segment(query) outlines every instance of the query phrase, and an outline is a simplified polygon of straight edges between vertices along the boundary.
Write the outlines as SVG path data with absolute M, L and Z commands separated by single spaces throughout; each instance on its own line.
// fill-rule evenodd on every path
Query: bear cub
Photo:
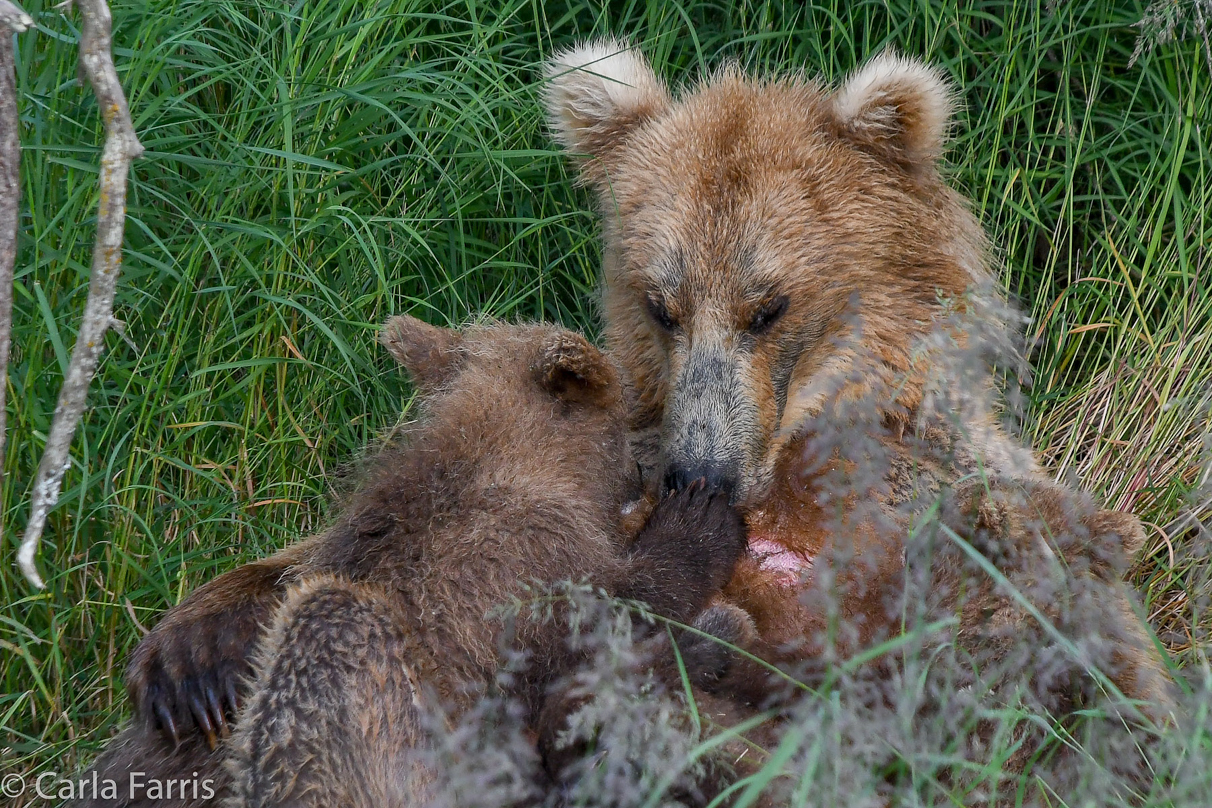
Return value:
M 127 770 L 147 772 L 143 779 L 206 776 L 233 806 L 300 805 L 376 806 L 425 802 L 432 777 L 416 753 L 426 742 L 426 723 L 438 712 L 457 719 L 490 684 L 502 666 L 502 621 L 491 617 L 494 608 L 526 595 L 528 585 L 583 579 L 611 595 L 647 602 L 658 614 L 690 624 L 727 581 L 745 545 L 745 528 L 726 496 L 697 485 L 658 501 L 637 533 L 635 501 L 641 497 L 639 471 L 628 447 L 628 393 L 613 362 L 577 334 L 547 325 L 485 325 L 459 332 L 396 316 L 383 328 L 382 343 L 410 371 L 425 400 L 425 414 L 400 445 L 384 450 L 330 528 L 267 559 L 234 570 L 205 585 L 167 615 L 137 648 L 127 676 L 138 716 L 95 765 L 101 776 L 125 780 Z M 512 639 L 531 659 L 507 693 L 526 707 L 526 726 L 535 727 L 553 684 L 575 664 L 558 621 L 516 621 Z M 244 702 L 229 740 L 216 744 L 237 701 Z M 157 805 L 197 805 L 187 797 Z M 114 803 L 82 803 L 139 805 L 139 795 Z

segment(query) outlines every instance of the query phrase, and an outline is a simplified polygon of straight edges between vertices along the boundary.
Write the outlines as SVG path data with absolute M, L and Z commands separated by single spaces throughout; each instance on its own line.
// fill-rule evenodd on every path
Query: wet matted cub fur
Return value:
M 399 316 L 384 328 L 383 343 L 409 369 L 425 396 L 425 415 L 402 442 L 374 458 L 366 479 L 328 530 L 263 561 L 246 565 L 207 583 L 166 616 L 138 646 L 127 675 L 137 717 L 94 767 L 100 778 L 125 784 L 131 771 L 141 772 L 139 781 L 211 781 L 208 787 L 157 800 L 145 789 L 82 805 L 202 805 L 212 793 L 237 806 L 381 806 L 421 804 L 432 773 L 418 762 L 430 706 L 456 719 L 494 680 L 502 665 L 501 623 L 490 612 L 527 592 L 527 584 L 585 579 L 610 593 L 647 602 L 659 613 L 689 623 L 726 582 L 744 545 L 743 524 L 724 496 L 699 486 L 660 501 L 637 534 L 623 514 L 639 493 L 639 474 L 628 448 L 629 401 L 612 361 L 576 334 L 550 326 L 480 326 L 458 333 Z M 522 722 L 533 726 L 552 683 L 573 663 L 559 622 L 517 620 L 512 641 L 531 656 L 506 693 L 530 710 Z M 231 706 L 247 694 L 231 737 L 208 749 L 229 719 Z M 240 677 L 253 673 L 245 694 Z
M 1156 718 L 1171 711 L 1171 684 L 1120 575 L 1144 536 L 1135 516 L 1100 510 L 1088 497 L 1046 478 L 1031 452 L 1010 438 L 993 415 L 990 375 L 979 354 L 974 368 L 963 356 L 1005 336 L 1004 321 L 1013 318 L 994 286 L 984 234 L 965 199 L 943 181 L 937 168 L 951 117 L 951 93 L 937 69 L 886 53 L 833 89 L 802 77 L 755 79 L 726 67 L 675 97 L 636 50 L 610 40 L 563 51 L 548 64 L 546 97 L 552 128 L 597 197 L 603 232 L 604 310 L 608 343 L 637 382 L 639 404 L 633 423 L 653 484 L 674 489 L 702 476 L 732 490 L 750 528 L 750 550 L 724 594 L 752 618 L 755 641 L 773 660 L 801 667 L 845 657 L 904 629 L 907 614 L 956 626 L 947 632 L 981 667 L 1026 668 L 1044 708 L 1062 713 L 1087 703 L 1092 691 L 1120 691 Z

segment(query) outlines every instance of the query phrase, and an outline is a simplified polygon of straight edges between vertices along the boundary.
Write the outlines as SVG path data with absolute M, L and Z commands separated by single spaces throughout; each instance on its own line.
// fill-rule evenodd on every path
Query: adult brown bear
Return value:
M 911 615 L 940 629 L 925 645 L 960 647 L 976 668 L 1028 674 L 1028 688 L 1042 708 L 1063 715 L 1091 704 L 1096 691 L 1158 719 L 1172 711 L 1171 681 L 1121 579 L 1126 557 L 1144 538 L 1135 516 L 1101 510 L 1088 497 L 1048 479 L 1029 450 L 1009 437 L 995 416 L 990 370 L 976 353 L 1003 337 L 1012 314 L 995 290 L 984 233 L 963 197 L 943 182 L 938 166 L 951 116 L 951 92 L 936 69 L 895 55 L 878 56 L 835 89 L 799 77 L 753 79 L 728 66 L 675 98 L 636 50 L 609 39 L 561 52 L 548 65 L 547 101 L 552 127 L 596 195 L 602 221 L 606 339 L 638 384 L 639 406 L 632 422 L 654 483 L 675 489 L 701 476 L 732 489 L 750 530 L 750 551 L 724 594 L 753 619 L 753 646 L 782 664 L 820 668 L 821 661 L 844 659 L 904 631 Z M 737 697 L 759 699 L 764 690 L 749 673 L 735 681 Z M 1012 762 L 1021 767 L 1037 750 L 1024 742 Z

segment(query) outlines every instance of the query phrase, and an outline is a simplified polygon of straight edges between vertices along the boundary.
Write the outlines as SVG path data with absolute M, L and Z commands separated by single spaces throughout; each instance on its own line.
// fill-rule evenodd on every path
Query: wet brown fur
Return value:
M 815 663 L 823 659 L 828 595 L 839 597 L 843 657 L 897 630 L 904 608 L 905 534 L 914 515 L 941 497 L 947 526 L 979 544 L 1007 578 L 1028 592 L 1055 574 L 1098 603 L 1079 617 L 1050 602 L 1036 604 L 1067 633 L 1091 630 L 1082 620 L 1095 613 L 1115 650 L 1102 662 L 1116 686 L 1158 720 L 1173 710 L 1172 684 L 1119 575 L 1144 534 L 1134 516 L 1101 510 L 1086 496 L 1045 479 L 1031 453 L 1008 437 L 990 414 L 988 381 L 955 396 L 972 404 L 960 428 L 940 424 L 930 382 L 940 371 L 918 348 L 972 292 L 989 296 L 992 283 L 984 234 L 964 198 L 946 185 L 937 168 L 950 118 L 951 92 L 936 70 L 892 55 L 879 56 L 836 89 L 798 77 L 755 80 L 728 66 L 674 98 L 635 49 L 604 40 L 560 53 L 548 66 L 547 102 L 555 135 L 575 157 L 582 180 L 597 192 L 604 242 L 604 311 L 609 345 L 636 381 L 640 403 L 633 422 L 652 483 L 678 484 L 680 468 L 716 470 L 734 484 L 752 535 L 816 556 L 816 568 L 799 586 L 789 586 L 750 558 L 742 560 L 724 595 L 752 616 L 762 652 L 781 663 Z M 934 606 L 935 614 L 959 613 L 959 640 L 989 663 L 1005 658 L 1013 644 L 1038 640 L 1036 622 L 952 544 L 936 560 L 935 591 L 950 594 Z M 846 403 L 874 403 L 874 424 L 887 459 L 872 488 L 854 489 L 854 467 L 837 453 L 820 460 L 809 451 L 821 420 L 847 413 Z M 1059 684 L 1049 707 L 1073 709 L 1080 699 Z M 886 522 L 881 527 L 859 515 L 859 506 L 874 501 Z M 756 699 L 750 670 L 737 679 L 740 697 Z
M 426 414 L 401 446 L 384 450 L 332 528 L 271 558 L 233 571 L 200 588 L 150 633 L 137 650 L 127 677 L 140 719 L 123 733 L 95 766 L 101 775 L 125 780 L 127 770 L 152 768 L 149 777 L 182 777 L 194 770 L 231 793 L 231 806 L 418 804 L 430 779 L 413 754 L 424 737 L 424 716 L 439 708 L 455 717 L 491 683 L 501 666 L 502 624 L 488 615 L 494 607 L 526 594 L 526 584 L 584 579 L 616 595 L 647 601 L 658 612 L 689 623 L 727 580 L 743 547 L 743 526 L 725 497 L 698 487 L 660 501 L 638 534 L 622 513 L 639 492 L 637 468 L 628 448 L 629 401 L 614 365 L 581 336 L 549 326 L 480 326 L 460 334 L 402 317 L 388 322 L 383 341 L 425 391 Z M 559 625 L 519 619 L 513 640 L 533 658 L 510 692 L 537 715 L 551 685 L 571 663 Z M 248 698 L 230 739 L 209 753 L 202 737 L 228 720 L 218 695 L 226 692 L 235 669 L 253 672 L 251 683 L 229 699 Z M 185 738 L 176 750 L 164 731 L 170 727 Z

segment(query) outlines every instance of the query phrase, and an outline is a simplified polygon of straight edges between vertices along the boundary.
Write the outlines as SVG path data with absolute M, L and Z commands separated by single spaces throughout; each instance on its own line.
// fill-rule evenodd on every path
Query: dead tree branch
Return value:
M 101 158 L 99 214 L 86 307 L 34 485 L 29 521 L 18 554 L 18 565 L 28 580 L 39 589 L 45 587 L 35 567 L 36 550 L 48 515 L 57 500 L 64 474 L 70 461 L 70 447 L 86 401 L 87 392 L 104 345 L 103 337 L 110 324 L 121 258 L 125 216 L 127 178 L 131 162 L 142 154 L 143 148 L 136 136 L 112 57 L 111 42 L 111 15 L 105 0 L 77 0 L 83 20 L 79 60 L 81 74 L 91 82 L 105 125 L 105 140 Z
M 32 26 L 35 21 L 19 7 L 8 0 L 0 0 L 0 27 L 12 33 L 22 33 Z
M 0 482 L 3 482 L 5 453 L 7 368 L 11 334 L 14 270 L 17 243 L 19 200 L 19 171 L 20 149 L 18 135 L 19 122 L 16 95 L 14 34 L 24 32 L 34 21 L 21 9 L 7 0 L 0 0 Z M 0 518 L 0 536 L 4 526 Z

